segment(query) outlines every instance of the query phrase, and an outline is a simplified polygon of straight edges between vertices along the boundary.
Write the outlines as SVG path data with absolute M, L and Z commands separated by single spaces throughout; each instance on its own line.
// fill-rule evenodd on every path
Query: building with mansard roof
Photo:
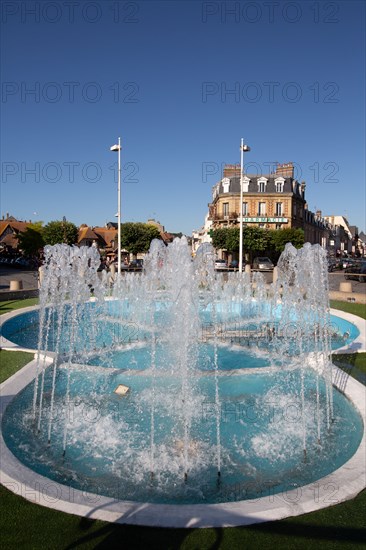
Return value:
M 244 174 L 243 179 L 243 194 L 242 213 L 244 226 L 256 226 L 267 229 L 275 230 L 285 228 L 302 228 L 304 232 L 306 242 L 318 243 L 325 247 L 327 246 L 328 227 L 321 218 L 308 210 L 305 196 L 306 182 L 298 182 L 294 176 L 294 164 L 290 162 L 277 165 L 275 173 L 264 175 Z M 212 189 L 212 201 L 209 205 L 209 218 L 212 222 L 212 229 L 240 224 L 240 165 L 225 165 L 223 172 L 223 177 Z

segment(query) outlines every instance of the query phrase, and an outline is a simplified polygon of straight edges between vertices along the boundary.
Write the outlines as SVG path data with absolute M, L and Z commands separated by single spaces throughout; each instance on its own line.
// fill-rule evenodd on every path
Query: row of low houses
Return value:
M 93 227 L 83 224 L 79 227 L 77 243 L 78 246 L 96 246 L 104 255 L 112 257 L 116 256 L 117 252 L 117 223 L 109 222 L 103 227 Z M 31 220 L 27 221 L 19 221 L 8 213 L 0 222 L 0 251 L 9 252 L 17 252 L 19 249 L 18 237 L 20 232 L 25 231 L 28 226 L 32 223 Z M 166 232 L 164 226 L 154 219 L 149 219 L 146 223 L 153 225 L 158 228 L 162 239 L 166 244 L 173 240 L 174 235 Z M 130 255 L 126 250 L 122 250 L 122 258 L 128 260 Z
M 278 164 L 275 172 L 267 175 L 257 175 L 245 174 L 242 181 L 243 189 L 243 201 L 242 205 L 243 227 L 250 226 L 255 226 L 271 230 L 278 230 L 284 228 L 303 228 L 305 241 L 314 244 L 319 244 L 333 256 L 345 254 L 351 254 L 366 255 L 366 234 L 358 232 L 358 227 L 350 225 L 344 216 L 323 216 L 321 210 L 314 213 L 309 210 L 305 197 L 306 183 L 295 180 L 293 163 Z M 224 166 L 222 179 L 213 186 L 212 193 L 212 201 L 208 205 L 208 210 L 203 227 L 192 234 L 192 248 L 194 253 L 202 243 L 211 241 L 210 233 L 217 228 L 239 226 L 240 222 L 240 214 L 241 182 L 240 165 L 229 165 Z

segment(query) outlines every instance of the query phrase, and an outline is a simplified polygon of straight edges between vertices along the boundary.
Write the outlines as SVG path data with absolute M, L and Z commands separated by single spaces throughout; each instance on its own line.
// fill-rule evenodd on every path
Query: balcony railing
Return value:
M 215 213 L 210 216 L 210 219 L 214 221 L 233 221 L 237 219 L 238 217 L 238 213 L 236 212 L 230 212 L 223 214 L 225 213 L 219 214 L 221 213 Z

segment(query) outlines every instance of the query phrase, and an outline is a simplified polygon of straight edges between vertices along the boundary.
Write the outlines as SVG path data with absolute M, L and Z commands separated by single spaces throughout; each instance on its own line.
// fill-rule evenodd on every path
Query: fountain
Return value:
M 81 248 L 58 245 L 45 248 L 45 270 L 40 296 L 38 347 L 33 381 L 8 405 L 3 422 L 4 439 L 11 452 L 28 467 L 62 487 L 116 501 L 180 507 L 251 503 L 300 490 L 337 469 L 358 451 L 363 432 L 362 419 L 343 394 L 335 390 L 330 353 L 337 334 L 329 314 L 326 252 L 319 246 L 306 244 L 300 251 L 288 244 L 278 263 L 279 276 L 274 284 L 267 286 L 261 273 L 255 274 L 251 283 L 249 273 L 215 273 L 213 247 L 203 244 L 193 261 L 185 237 L 166 246 L 160 241 L 153 241 L 142 274 L 126 273 L 113 279 L 105 272 L 98 276 L 99 254 L 94 248 Z M 238 524 L 249 521 L 242 518 L 219 524 Z M 151 524 L 151 519 L 133 519 L 137 522 Z

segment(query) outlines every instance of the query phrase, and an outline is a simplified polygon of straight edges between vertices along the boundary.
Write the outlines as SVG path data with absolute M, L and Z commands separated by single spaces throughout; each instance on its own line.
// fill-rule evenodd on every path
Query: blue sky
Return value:
M 248 173 L 268 173 L 269 163 L 294 161 L 297 179 L 307 181 L 306 196 L 310 210 L 320 209 L 326 215 L 346 215 L 351 223 L 365 231 L 365 9 L 364 1 L 231 2 L 169 1 L 136 1 L 121 2 L 105 0 L 101 2 L 2 2 L 1 215 L 9 212 L 20 219 L 48 221 L 64 217 L 77 224 L 103 225 L 114 218 L 117 210 L 116 155 L 108 150 L 122 136 L 122 221 L 144 221 L 153 216 L 170 231 L 189 233 L 203 224 L 213 185 L 220 179 L 222 164 L 240 162 L 240 137 L 252 147 L 245 160 Z

